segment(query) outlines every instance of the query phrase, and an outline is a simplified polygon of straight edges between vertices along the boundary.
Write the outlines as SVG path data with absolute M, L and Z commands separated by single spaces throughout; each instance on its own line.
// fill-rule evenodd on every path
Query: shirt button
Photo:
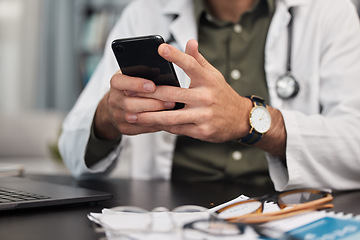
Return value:
M 233 160 L 238 161 L 242 159 L 242 153 L 239 151 L 234 151 L 232 154 L 232 156 Z
M 231 71 L 231 75 L 232 79 L 236 80 L 240 79 L 241 76 L 241 72 L 239 70 L 235 69 Z
M 235 24 L 233 28 L 234 32 L 237 33 L 241 33 L 242 31 L 242 26 L 239 24 Z
M 206 19 L 210 22 L 213 22 L 214 20 L 215 19 L 211 16 L 213 15 L 207 14 L 205 15 Z

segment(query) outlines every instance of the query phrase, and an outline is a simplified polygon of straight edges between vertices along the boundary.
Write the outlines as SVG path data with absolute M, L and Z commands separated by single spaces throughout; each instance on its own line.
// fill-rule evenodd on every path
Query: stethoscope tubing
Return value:
M 300 89 L 300 88 L 299 84 L 294 76 L 293 77 L 292 70 L 292 52 L 293 30 L 293 20 L 294 16 L 293 9 L 291 6 L 288 10 L 291 16 L 288 26 L 288 37 L 287 52 L 287 56 L 286 73 L 279 77 L 276 84 L 276 91 L 279 97 L 283 99 L 289 99 L 295 97 L 298 93 Z M 282 87 L 285 85 L 289 85 L 286 87 L 293 87 L 292 91 L 288 94 L 284 95 L 283 92 L 285 91 L 281 91 L 280 87 Z M 281 83 L 281 81 L 286 81 L 285 83 Z

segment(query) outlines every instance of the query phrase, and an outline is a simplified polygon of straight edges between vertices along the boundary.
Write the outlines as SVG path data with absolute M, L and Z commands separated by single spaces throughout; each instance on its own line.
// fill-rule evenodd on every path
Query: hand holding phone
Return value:
M 180 87 L 178 79 L 172 63 L 166 60 L 158 54 L 158 48 L 164 41 L 162 37 L 158 35 L 149 35 L 151 36 L 146 36 L 113 40 L 112 44 L 112 48 L 117 61 L 123 74 L 134 77 L 139 77 L 151 80 L 157 85 L 166 85 Z M 184 107 L 184 103 L 176 103 L 174 109 L 179 109 Z

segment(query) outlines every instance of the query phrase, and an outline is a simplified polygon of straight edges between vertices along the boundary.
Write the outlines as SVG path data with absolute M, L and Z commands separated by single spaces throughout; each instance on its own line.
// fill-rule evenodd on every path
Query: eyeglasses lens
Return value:
M 173 210 L 174 213 L 188 213 L 203 212 L 207 212 L 208 210 L 207 208 L 199 206 L 193 205 L 183 205 L 185 206 L 180 206 L 174 209 Z
M 262 203 L 258 201 L 245 201 L 237 204 L 234 204 L 233 206 L 226 209 L 218 214 L 218 218 L 223 219 L 227 219 L 242 216 L 251 213 L 255 212 L 260 208 L 262 207 Z
M 238 227 L 234 224 L 229 223 L 220 221 L 198 221 L 193 223 L 192 227 L 184 229 L 184 235 L 185 239 L 208 239 L 207 236 L 219 236 L 223 237 L 230 236 L 234 236 L 239 235 L 243 233 L 243 229 L 242 229 Z
M 282 194 L 279 196 L 279 200 L 285 204 L 287 206 L 291 206 L 297 204 L 305 203 L 324 198 L 323 194 L 319 192 L 305 191 L 304 192 L 300 192 L 286 193 Z

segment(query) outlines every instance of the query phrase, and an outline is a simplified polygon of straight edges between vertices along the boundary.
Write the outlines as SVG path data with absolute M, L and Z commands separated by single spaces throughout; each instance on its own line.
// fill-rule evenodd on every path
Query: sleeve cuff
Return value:
M 97 163 L 103 159 L 111 152 L 116 149 L 120 142 L 122 137 L 122 135 L 113 140 L 103 140 L 98 138 L 95 133 L 94 128 L 94 122 L 92 122 L 90 133 L 90 134 L 86 148 L 85 153 L 85 161 L 87 166 L 90 167 Z

